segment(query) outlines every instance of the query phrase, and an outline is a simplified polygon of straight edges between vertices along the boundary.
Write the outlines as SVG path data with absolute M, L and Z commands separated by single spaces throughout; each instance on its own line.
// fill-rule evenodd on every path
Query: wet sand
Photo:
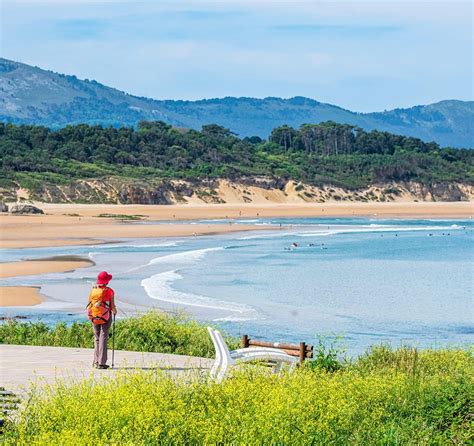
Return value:
M 72 271 L 78 268 L 90 266 L 94 264 L 93 262 L 76 256 L 58 256 L 56 257 L 34 260 L 27 260 L 16 262 L 0 263 L 0 278 L 4 278 L 20 276 L 46 274 L 46 273 L 67 272 Z
M 33 306 L 41 303 L 42 301 L 39 291 L 39 287 L 0 287 L 0 307 L 23 306 Z

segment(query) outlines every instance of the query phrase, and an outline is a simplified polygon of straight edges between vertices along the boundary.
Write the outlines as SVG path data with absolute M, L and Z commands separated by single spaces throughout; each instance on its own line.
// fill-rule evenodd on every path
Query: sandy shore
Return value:
M 14 248 L 92 244 L 124 238 L 140 238 L 173 237 L 243 231 L 269 229 L 264 227 L 238 224 L 208 224 L 202 223 L 190 225 L 182 224 L 156 225 L 137 222 L 123 221 L 119 218 L 100 218 L 98 214 L 139 215 L 146 221 L 198 220 L 228 218 L 285 217 L 345 217 L 368 216 L 378 218 L 470 218 L 474 212 L 474 205 L 469 202 L 398 202 L 394 203 L 341 203 L 290 205 L 286 204 L 252 205 L 175 205 L 171 206 L 139 205 L 91 205 L 69 204 L 40 204 L 46 215 L 17 216 L 4 214 L 0 215 L 1 238 L 0 248 Z
M 41 297 L 39 293 L 39 288 L 35 287 L 0 287 L 0 307 L 23 306 L 33 306 L 41 303 L 42 301 Z
M 253 218 L 257 216 L 264 217 L 289 217 L 354 216 L 371 216 L 375 214 L 382 217 L 445 218 L 449 217 L 458 218 L 468 217 L 474 214 L 474 204 L 470 202 L 429 202 L 397 201 L 397 202 L 341 203 L 334 202 L 328 203 L 280 204 L 271 203 L 267 204 L 236 204 L 166 205 L 142 205 L 62 204 L 38 204 L 47 214 L 69 218 L 64 214 L 77 214 L 84 217 L 92 217 L 102 214 L 145 215 L 151 220 L 181 220 L 185 219 L 189 220 L 219 218 Z

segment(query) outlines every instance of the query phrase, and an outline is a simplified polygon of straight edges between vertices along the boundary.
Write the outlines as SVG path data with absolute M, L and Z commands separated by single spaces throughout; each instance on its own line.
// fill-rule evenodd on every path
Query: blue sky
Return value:
M 358 111 L 373 111 L 430 103 L 445 99 L 473 100 L 472 61 L 472 3 L 447 1 L 326 1 L 198 1 L 55 0 L 45 1 L 1 0 L 0 55 L 4 57 L 52 70 L 98 81 L 133 94 L 161 99 L 194 99 L 230 96 L 305 96 Z

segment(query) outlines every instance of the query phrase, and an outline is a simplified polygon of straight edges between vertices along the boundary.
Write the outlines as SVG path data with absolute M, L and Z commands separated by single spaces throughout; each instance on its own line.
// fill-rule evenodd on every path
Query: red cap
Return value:
M 103 271 L 99 273 L 97 279 L 97 284 L 101 285 L 104 284 L 108 284 L 112 278 L 112 275 L 107 273 L 106 271 Z

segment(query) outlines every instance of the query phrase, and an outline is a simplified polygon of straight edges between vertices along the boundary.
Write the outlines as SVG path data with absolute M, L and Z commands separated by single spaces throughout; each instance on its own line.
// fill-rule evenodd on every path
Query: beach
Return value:
M 360 217 L 383 218 L 470 218 L 474 212 L 474 208 L 471 202 L 397 202 L 395 203 L 339 203 L 294 205 L 282 204 L 254 205 L 249 204 L 229 205 L 155 205 L 51 204 L 38 204 L 44 211 L 46 215 L 16 215 L 0 214 L 1 239 L 0 248 L 17 248 L 97 244 L 105 240 L 114 241 L 126 238 L 174 237 L 257 230 L 261 230 L 261 226 L 244 225 L 237 223 L 217 225 L 207 225 L 204 220 L 213 219 L 245 219 L 279 217 L 288 218 L 301 217 Z M 138 221 L 128 221 L 120 216 L 136 216 L 144 221 L 168 222 L 171 224 L 153 225 L 145 225 Z M 193 225 L 172 224 L 172 222 L 198 220 L 197 224 Z M 102 214 L 116 215 L 116 218 L 97 217 Z
M 44 211 L 45 215 L 0 215 L 1 238 L 0 248 L 7 249 L 92 245 L 119 242 L 125 239 L 200 236 L 238 232 L 278 229 L 249 223 L 244 224 L 238 220 L 260 218 L 351 217 L 370 217 L 374 219 L 401 218 L 429 219 L 470 218 L 473 210 L 471 202 L 428 203 L 398 202 L 394 203 L 343 203 L 292 205 L 176 205 L 172 206 L 118 205 L 38 204 Z M 0 277 L 4 278 L 66 272 L 92 265 L 90 260 L 75 256 L 57 256 L 39 260 L 25 260 L 0 263 Z M 13 305 L 28 306 L 42 302 L 35 287 L 9 287 L 8 294 L 3 289 L 1 306 Z M 214 222 L 210 224 L 205 220 L 230 219 L 222 223 Z M 128 221 L 125 216 L 134 216 L 142 221 Z M 116 217 L 99 217 L 100 214 L 110 214 Z

